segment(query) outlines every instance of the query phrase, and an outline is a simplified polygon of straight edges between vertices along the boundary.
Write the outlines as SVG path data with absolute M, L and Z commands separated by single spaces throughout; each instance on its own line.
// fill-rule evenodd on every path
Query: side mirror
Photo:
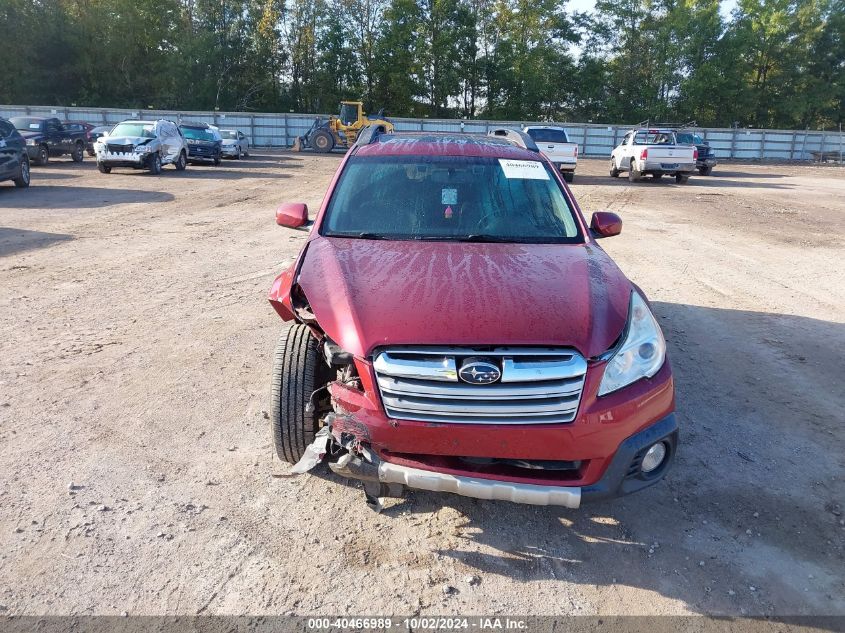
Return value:
M 300 228 L 305 226 L 308 222 L 308 212 L 307 205 L 303 203 L 284 203 L 277 208 L 275 216 L 276 222 L 279 226 L 284 226 L 290 228 Z
M 606 211 L 598 211 L 593 214 L 590 226 L 592 234 L 596 238 L 610 237 L 620 234 L 622 229 L 622 220 L 617 214 Z

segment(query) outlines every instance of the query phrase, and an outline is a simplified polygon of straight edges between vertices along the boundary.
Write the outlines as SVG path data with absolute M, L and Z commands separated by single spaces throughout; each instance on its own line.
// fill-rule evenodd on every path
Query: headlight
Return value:
M 654 376 L 664 364 L 666 348 L 665 341 L 659 326 L 644 300 L 637 292 L 633 290 L 631 297 L 627 327 L 625 339 L 608 362 L 598 392 L 600 396 L 613 392 L 642 378 Z
M 26 144 L 26 145 L 33 146 L 37 145 L 36 144 L 35 140 L 31 138 L 25 140 Z
M 135 152 L 138 153 L 145 154 L 143 153 L 148 153 L 152 150 L 150 146 L 145 144 L 146 145 L 142 145 L 135 147 Z

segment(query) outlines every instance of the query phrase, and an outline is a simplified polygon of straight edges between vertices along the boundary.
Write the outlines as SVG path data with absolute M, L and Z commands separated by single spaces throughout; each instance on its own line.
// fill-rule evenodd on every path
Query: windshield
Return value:
M 535 142 L 558 143 L 568 143 L 566 132 L 560 129 L 546 128 L 530 128 L 526 131 Z
M 325 236 L 371 239 L 561 243 L 583 242 L 578 224 L 558 182 L 544 163 L 539 161 L 472 157 L 390 156 L 386 157 L 352 157 L 343 172 L 327 209 L 320 233 Z
M 236 131 L 226 130 L 220 130 L 220 134 L 223 139 L 237 139 L 237 133 Z
M 17 130 L 26 131 L 41 131 L 42 119 L 23 117 L 13 117 L 8 120 L 14 125 Z
M 132 137 L 155 138 L 153 123 L 125 122 L 118 125 L 107 135 L 117 137 Z
M 181 130 L 185 138 L 195 140 L 210 141 L 214 141 L 215 139 L 212 131 L 206 128 L 180 127 Z
M 676 135 L 678 143 L 681 144 L 700 145 L 704 143 L 703 139 L 699 135 L 695 134 L 685 133 L 680 133 Z

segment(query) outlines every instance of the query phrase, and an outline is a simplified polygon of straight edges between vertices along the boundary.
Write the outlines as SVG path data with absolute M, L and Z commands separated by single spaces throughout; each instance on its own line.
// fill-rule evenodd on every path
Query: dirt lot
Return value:
M 273 225 L 273 210 L 279 201 L 303 200 L 316 210 L 339 158 L 310 155 L 269 154 L 178 174 L 168 167 L 159 178 L 124 170 L 100 175 L 89 158 L 80 166 L 61 159 L 34 171 L 29 191 L 0 188 L 0 614 L 326 613 L 445 614 L 845 614 L 845 271 L 845 170 L 821 167 L 728 165 L 685 186 L 609 179 L 603 160 L 581 160 L 573 189 L 585 213 L 608 208 L 623 215 L 624 234 L 602 244 L 649 295 L 663 324 L 676 374 L 682 441 L 678 463 L 665 482 L 635 496 L 574 511 L 486 502 L 419 492 L 389 502 L 382 516 L 370 512 L 357 485 L 324 472 L 291 479 L 272 455 L 267 421 L 270 356 L 282 325 L 265 299 L 273 277 L 300 247 L 305 235 Z

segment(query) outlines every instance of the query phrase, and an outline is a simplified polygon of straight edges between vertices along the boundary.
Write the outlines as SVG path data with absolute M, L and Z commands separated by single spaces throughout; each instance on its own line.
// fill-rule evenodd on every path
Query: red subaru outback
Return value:
M 673 460 L 677 443 L 673 380 L 663 335 L 645 297 L 598 245 L 596 239 L 619 234 L 622 221 L 613 213 L 594 213 L 589 227 L 561 176 L 526 134 L 499 129 L 490 136 L 384 134 L 367 129 L 340 165 L 297 261 L 275 280 L 269 300 L 282 319 L 295 322 L 280 336 L 273 371 L 272 431 L 277 454 L 301 473 L 324 459 L 336 473 L 363 481 L 368 501 L 377 506 L 379 497 L 400 495 L 405 487 L 532 504 L 578 507 L 583 502 L 631 493 L 661 480 Z M 293 228 L 308 226 L 305 204 L 284 204 L 277 210 L 277 223 Z

